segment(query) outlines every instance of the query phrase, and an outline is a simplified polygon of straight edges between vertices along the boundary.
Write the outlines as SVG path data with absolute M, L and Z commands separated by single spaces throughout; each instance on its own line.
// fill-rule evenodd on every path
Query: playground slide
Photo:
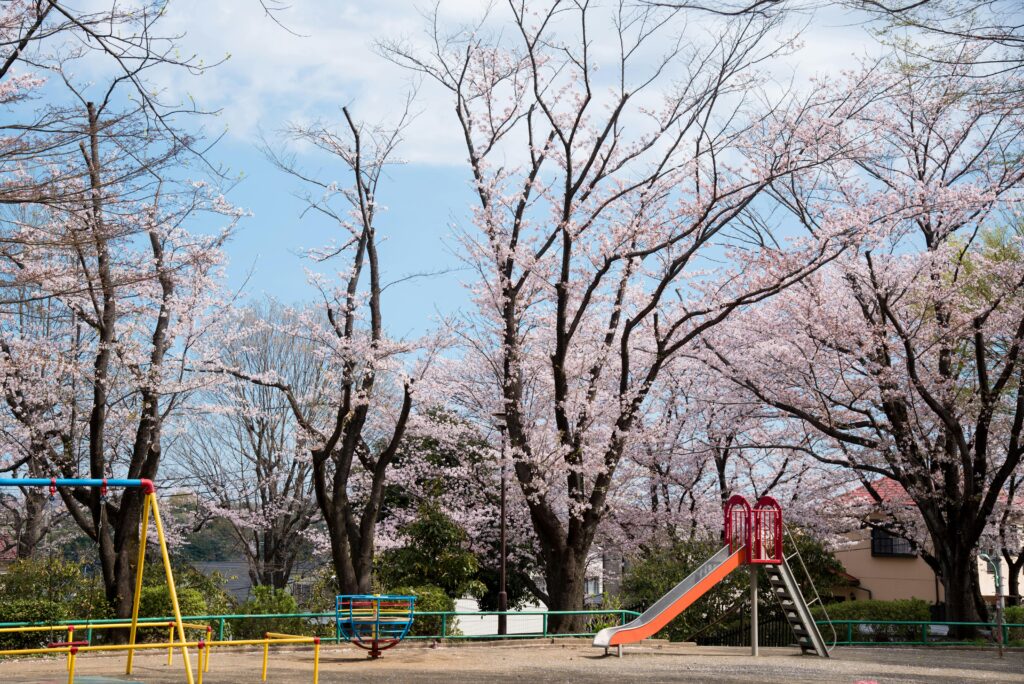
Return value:
M 688 607 L 731 572 L 743 564 L 746 550 L 742 548 L 732 553 L 726 545 L 634 620 L 624 625 L 603 629 L 594 636 L 593 647 L 608 647 L 637 642 L 650 637 L 656 633 L 676 616 Z

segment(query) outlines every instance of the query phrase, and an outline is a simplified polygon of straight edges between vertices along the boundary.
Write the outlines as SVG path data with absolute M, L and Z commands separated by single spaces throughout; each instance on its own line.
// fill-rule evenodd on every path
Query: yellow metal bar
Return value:
M 78 648 L 79 652 L 98 652 L 130 650 L 162 649 L 167 648 L 168 644 L 161 642 L 156 643 L 139 643 L 132 645 L 123 644 L 119 645 L 116 644 L 108 645 L 86 646 Z M 187 642 L 183 645 L 190 647 L 197 647 L 198 642 Z M 174 642 L 172 645 L 176 648 L 182 646 L 182 642 Z
M 130 627 L 129 645 L 135 645 L 138 625 L 138 618 L 142 589 L 149 514 L 149 498 L 152 494 L 145 494 L 143 501 L 142 513 L 140 522 L 139 551 L 137 560 L 135 589 Z M 134 649 L 128 650 L 126 669 L 126 675 L 132 674 Z
M 170 561 L 163 528 L 160 516 L 155 493 L 148 493 L 147 497 L 152 507 L 153 518 L 157 533 L 165 570 L 166 577 L 176 625 L 181 644 L 181 648 L 188 684 L 195 684 L 191 666 L 185 634 Z
M 266 681 L 267 677 L 267 673 L 269 652 L 269 642 L 265 639 L 263 642 L 264 647 L 263 656 L 262 666 L 261 681 Z
M 204 648 L 204 642 L 200 641 L 197 646 L 198 650 L 198 669 L 197 684 L 203 684 L 203 680 L 205 660 L 208 656 L 208 649 Z
M 312 643 L 316 637 L 281 633 L 266 632 L 264 637 L 271 639 L 304 639 Z
M 76 630 L 90 629 L 94 630 L 130 628 L 132 624 L 129 620 L 124 622 L 99 624 L 77 623 L 59 624 L 53 625 L 0 628 L 0 633 L 21 633 L 63 630 L 72 628 Z M 136 623 L 137 629 L 152 628 L 163 628 L 168 626 L 167 622 L 162 621 L 149 623 L 143 622 Z M 184 629 L 207 630 L 209 626 L 196 623 L 183 623 Z
M 313 684 L 318 684 L 319 670 L 320 642 L 319 636 L 314 641 L 314 655 L 313 678 Z
M 76 660 L 77 648 L 72 647 L 69 651 L 69 655 L 70 663 L 68 669 L 68 684 L 73 684 L 74 682 L 75 664 Z
M 209 644 L 213 641 L 213 631 L 211 625 L 206 625 L 206 643 Z M 212 649 L 206 648 L 205 663 L 204 669 L 208 672 L 211 652 Z
M 174 633 L 175 625 L 171 625 L 169 628 L 168 643 L 167 666 L 170 666 L 172 663 L 173 647 L 174 637 Z
M 163 649 L 169 646 L 198 648 L 198 641 L 184 642 L 177 641 L 170 644 L 161 642 L 155 643 L 117 644 L 82 646 L 76 647 L 79 653 L 91 652 L 128 651 L 154 649 Z M 297 645 L 315 643 L 315 637 L 291 637 L 289 638 L 237 640 L 231 640 L 207 643 L 205 648 L 263 645 L 269 651 L 269 645 Z M 58 648 L 37 648 L 4 650 L 0 651 L 0 656 L 27 655 L 35 655 L 40 654 L 57 655 L 70 653 L 70 647 L 60 647 Z
M 53 631 L 66 628 L 66 625 L 47 625 L 45 626 L 38 626 L 32 627 L 28 626 L 24 627 L 14 627 L 0 628 L 0 633 L 13 633 L 30 632 Z
M 60 648 L 41 648 L 13 649 L 0 651 L 0 656 L 25 655 L 48 654 L 55 654 L 70 653 L 70 647 L 62 647 Z
M 69 643 L 73 641 L 74 627 L 72 624 L 67 627 L 68 634 L 67 641 Z M 67 656 L 66 667 L 70 671 L 72 664 L 70 651 Z
M 207 645 L 211 647 L 249 646 L 253 645 L 276 644 L 296 644 L 311 643 L 311 637 L 294 637 L 286 639 L 261 639 L 239 640 L 229 640 L 213 642 Z

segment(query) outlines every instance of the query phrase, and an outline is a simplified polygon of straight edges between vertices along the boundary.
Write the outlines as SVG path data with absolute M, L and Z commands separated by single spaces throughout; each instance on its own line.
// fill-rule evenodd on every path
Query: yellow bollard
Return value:
M 320 638 L 315 636 L 313 641 L 314 645 L 314 656 L 313 679 L 313 684 L 318 684 L 319 667 L 320 645 Z
M 74 684 L 74 675 L 76 656 L 79 648 L 72 646 L 68 653 L 69 660 L 68 677 L 68 684 Z
M 265 635 L 263 643 L 264 648 L 263 657 L 262 670 L 262 674 L 261 681 L 266 681 L 267 677 L 267 673 L 269 652 L 269 642 Z
M 206 628 L 207 636 L 206 643 L 210 643 L 213 641 L 212 632 L 213 627 L 208 624 Z M 209 665 L 210 657 L 212 654 L 212 648 L 207 650 L 205 658 L 205 669 L 208 673 L 209 669 Z
M 205 645 L 204 641 L 200 640 L 197 645 L 198 653 L 198 675 L 197 684 L 203 684 L 204 666 L 205 662 L 204 657 L 208 660 L 209 650 L 205 649 Z
M 173 647 L 175 627 L 174 623 L 171 623 L 169 627 L 169 632 L 168 643 L 170 644 L 168 647 L 167 664 L 169 667 L 172 663 Z
M 68 625 L 67 629 L 68 631 L 67 642 L 70 643 L 74 641 L 73 635 L 74 629 L 74 625 Z M 70 672 L 71 666 L 71 656 L 69 651 L 67 658 L 67 668 Z

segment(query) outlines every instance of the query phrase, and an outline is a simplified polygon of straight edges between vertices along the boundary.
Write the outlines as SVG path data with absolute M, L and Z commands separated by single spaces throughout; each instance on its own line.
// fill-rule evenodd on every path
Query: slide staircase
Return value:
M 782 563 L 766 565 L 765 570 L 774 594 L 778 599 L 786 618 L 792 629 L 802 653 L 816 655 L 822 657 L 829 657 L 829 652 L 815 621 L 788 564 L 784 559 Z

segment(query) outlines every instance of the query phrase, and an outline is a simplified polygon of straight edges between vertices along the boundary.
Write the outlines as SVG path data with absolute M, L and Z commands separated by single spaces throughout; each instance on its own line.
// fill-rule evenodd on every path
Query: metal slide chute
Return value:
M 595 635 L 593 646 L 606 648 L 640 641 L 652 636 L 734 570 L 744 564 L 746 551 L 744 547 L 733 551 L 726 545 L 663 596 L 639 616 L 627 624 L 603 629 Z

